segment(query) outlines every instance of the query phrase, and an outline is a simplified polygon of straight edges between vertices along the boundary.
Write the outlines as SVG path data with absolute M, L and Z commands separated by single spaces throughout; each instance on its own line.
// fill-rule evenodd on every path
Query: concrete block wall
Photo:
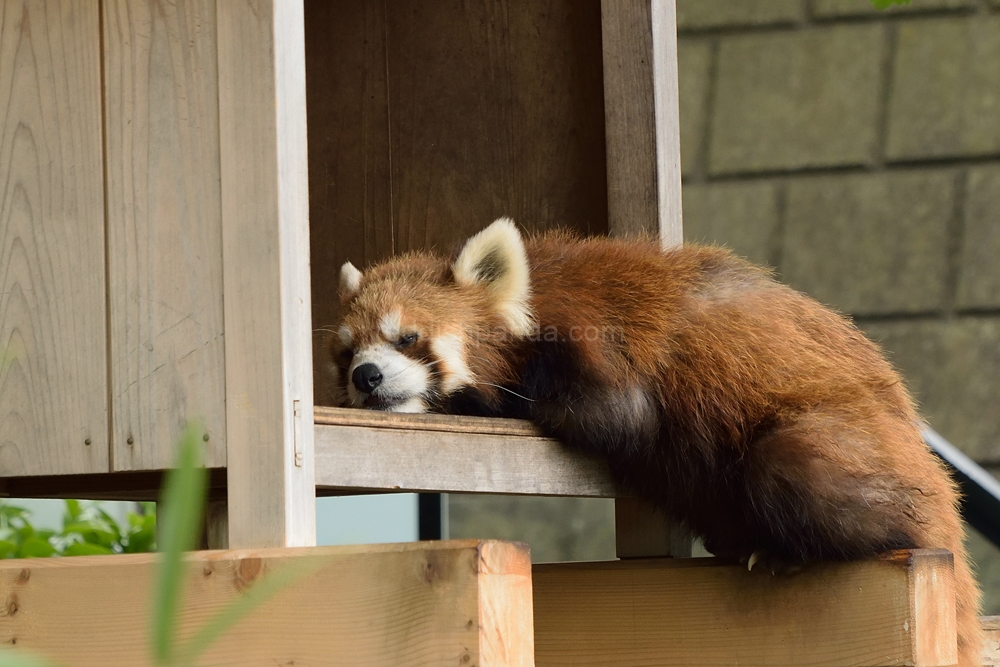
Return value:
M 888 350 L 932 426 L 995 474 L 1000 474 L 1000 0 L 912 0 L 910 5 L 879 13 L 867 0 L 677 0 L 685 235 L 688 241 L 722 242 L 752 260 L 772 266 L 782 280 L 849 315 Z M 974 537 L 972 545 L 987 592 L 988 610 L 1000 614 L 1000 554 Z

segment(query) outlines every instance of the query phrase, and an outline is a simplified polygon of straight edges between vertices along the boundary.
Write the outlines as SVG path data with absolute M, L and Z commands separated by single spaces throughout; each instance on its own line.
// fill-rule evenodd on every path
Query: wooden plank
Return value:
M 985 637 L 982 664 L 986 667 L 996 667 L 1000 666 L 1000 616 L 982 617 L 982 623 Z
M 665 246 L 681 244 L 681 204 L 680 138 L 675 9 L 675 0 L 602 0 L 602 22 L 607 158 L 609 233 L 620 236 L 657 235 Z
M 604 462 L 566 449 L 555 440 L 527 434 L 513 435 L 493 432 L 451 431 L 449 423 L 462 424 L 468 429 L 471 421 L 443 416 L 428 416 L 423 426 L 436 425 L 441 429 L 392 427 L 381 428 L 364 419 L 357 425 L 316 425 L 315 430 L 316 464 L 316 486 L 323 489 L 368 490 L 372 492 L 421 491 L 597 497 L 614 497 L 620 493 L 610 476 Z
M 775 575 L 712 559 L 657 559 L 578 564 L 536 565 L 533 569 L 536 658 L 539 667 L 562 665 L 585 666 L 685 665 L 814 666 L 953 665 L 957 659 L 954 614 L 953 561 L 950 552 L 939 550 L 898 552 L 888 559 L 864 562 L 815 564 L 794 575 Z M 950 612 L 936 624 L 927 607 L 946 609 Z M 933 653 L 926 653 L 922 647 L 937 646 Z
M 226 465 L 225 380 L 223 328 L 222 244 L 215 0 L 110 0 L 104 2 L 105 88 L 108 210 L 107 214 L 113 457 L 113 470 L 161 469 L 173 465 L 175 443 L 187 419 L 198 418 L 206 428 L 206 464 L 221 467 Z
M 203 552 L 188 555 L 187 585 L 179 625 L 180 636 L 187 636 L 255 581 L 283 567 L 300 567 L 308 573 L 238 624 L 207 653 L 199 664 L 248 667 L 282 665 L 355 667 L 449 665 L 528 667 L 532 666 L 531 577 L 528 548 L 514 543 L 464 541 L 326 548 Z M 0 616 L 0 642 L 42 654 L 61 664 L 83 667 L 113 664 L 136 666 L 148 665 L 149 595 L 156 557 L 151 555 L 14 560 L 0 562 L 0 595 L 8 612 Z
M 550 0 L 544 3 L 499 2 L 487 3 L 429 0 L 311 0 L 306 1 L 313 276 L 317 402 L 331 402 L 325 330 L 337 319 L 339 266 L 348 259 L 361 268 L 396 253 L 432 247 L 446 252 L 502 214 L 510 216 L 529 231 L 560 226 L 591 234 L 605 233 L 607 204 L 599 5 L 597 0 Z
M 680 558 L 692 557 L 692 538 L 690 532 L 683 528 L 679 524 L 671 522 L 666 515 L 647 502 L 636 498 L 628 497 L 615 499 L 615 523 L 616 555 L 620 558 L 643 558 L 665 556 Z
M 217 3 L 223 263 L 225 327 L 229 541 L 230 547 L 311 545 L 315 543 L 315 505 L 313 439 L 312 349 L 311 345 L 307 157 L 302 3 L 267 0 L 229 0 Z
M 0 3 L 0 476 L 81 473 L 108 470 L 108 409 L 106 356 L 104 219 L 99 4 L 69 0 L 11 0 Z

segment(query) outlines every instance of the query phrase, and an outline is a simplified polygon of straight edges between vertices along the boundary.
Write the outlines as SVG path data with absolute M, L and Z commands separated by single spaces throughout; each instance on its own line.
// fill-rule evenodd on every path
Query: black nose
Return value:
M 368 362 L 360 365 L 353 371 L 352 378 L 353 383 L 358 390 L 365 393 L 370 393 L 381 384 L 383 380 L 383 376 L 379 368 L 373 363 Z

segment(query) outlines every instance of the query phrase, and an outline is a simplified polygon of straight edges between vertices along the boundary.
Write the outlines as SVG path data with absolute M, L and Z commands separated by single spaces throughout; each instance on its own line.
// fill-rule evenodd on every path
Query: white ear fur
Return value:
M 527 335 L 532 329 L 532 316 L 529 305 L 530 291 L 529 267 L 521 235 L 510 218 L 500 218 L 467 241 L 452 268 L 457 285 L 468 287 L 476 285 L 482 286 L 490 296 L 496 309 L 515 335 Z
M 362 274 L 351 262 L 346 262 L 341 266 L 340 277 L 340 286 L 339 290 L 341 302 L 345 303 L 355 296 L 359 292 Z

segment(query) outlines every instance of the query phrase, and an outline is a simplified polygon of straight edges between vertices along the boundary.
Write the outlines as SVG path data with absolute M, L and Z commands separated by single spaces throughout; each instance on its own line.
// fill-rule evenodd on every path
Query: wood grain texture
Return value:
M 336 321 L 338 268 L 347 259 L 362 267 L 397 253 L 425 248 L 447 251 L 500 215 L 509 215 L 529 231 L 561 226 L 590 234 L 605 233 L 607 212 L 599 6 L 596 0 L 550 0 L 542 3 L 403 0 L 386 3 L 376 0 L 306 1 L 313 277 L 317 403 L 330 403 L 324 328 Z
M 620 492 L 610 477 L 605 462 L 565 449 L 558 442 L 529 432 L 516 434 L 503 433 L 505 424 L 494 430 L 487 425 L 479 434 L 470 428 L 473 419 L 428 415 L 417 428 L 406 428 L 399 424 L 381 428 L 365 418 L 352 426 L 343 418 L 337 426 L 319 424 L 315 427 L 316 457 L 316 484 L 318 488 L 351 490 L 366 489 L 385 492 L 404 491 L 427 491 L 596 497 L 613 497 Z
M 912 606 L 913 580 L 940 568 L 942 551 L 899 552 L 887 560 L 813 565 L 798 574 L 777 576 L 713 559 L 657 559 L 578 564 L 537 565 L 533 568 L 536 662 L 539 666 L 712 665 L 823 666 L 954 665 L 956 639 L 954 626 L 927 626 Z M 938 577 L 920 595 L 955 600 L 950 577 Z M 929 661 L 915 646 L 938 642 L 942 661 Z
M 99 4 L 69 0 L 11 0 L 0 3 L 0 476 L 79 473 L 108 471 L 108 407 L 106 353 L 103 164 L 101 140 L 101 92 Z
M 610 234 L 622 236 L 658 236 L 666 247 L 681 243 L 681 194 L 679 106 L 675 10 L 675 0 L 602 0 L 602 30 L 607 150 L 608 226 Z
M 983 653 L 983 663 L 984 667 L 995 667 L 1000 666 L 1000 616 L 992 616 L 988 617 L 983 617 L 982 621 L 985 637 Z
M 531 667 L 531 575 L 528 551 L 522 545 L 469 541 L 300 549 L 200 552 L 188 555 L 187 586 L 179 622 L 179 633 L 185 637 L 258 580 L 282 568 L 300 568 L 304 575 L 235 626 L 207 653 L 199 664 L 247 667 L 282 665 L 355 667 L 447 665 L 487 667 Z M 147 665 L 148 592 L 152 584 L 156 556 L 148 555 L 5 561 L 0 564 L 0 596 L 7 612 L 0 616 L 0 640 L 71 666 Z
M 108 0 L 103 3 L 108 207 L 107 217 L 114 470 L 163 469 L 173 464 L 175 443 L 188 419 L 200 419 L 207 435 L 206 464 L 221 467 L 226 465 L 225 376 L 217 68 L 214 0 Z
M 315 500 L 313 446 L 312 353 L 310 334 L 310 291 L 304 47 L 302 3 L 261 0 L 217 2 L 221 182 L 226 382 L 229 543 L 231 547 L 292 546 L 315 544 Z

